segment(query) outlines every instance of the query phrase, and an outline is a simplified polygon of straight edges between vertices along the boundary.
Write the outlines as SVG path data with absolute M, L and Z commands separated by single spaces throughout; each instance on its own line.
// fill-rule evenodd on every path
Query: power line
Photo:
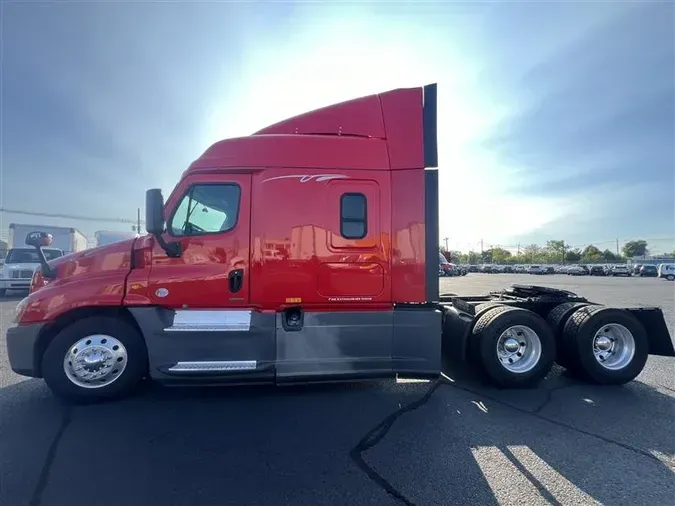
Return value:
M 0 207 L 0 213 L 4 212 L 21 215 L 69 219 L 97 222 L 110 222 L 130 224 L 144 223 L 144 220 L 107 217 L 96 217 L 55 213 L 47 213 L 9 209 Z

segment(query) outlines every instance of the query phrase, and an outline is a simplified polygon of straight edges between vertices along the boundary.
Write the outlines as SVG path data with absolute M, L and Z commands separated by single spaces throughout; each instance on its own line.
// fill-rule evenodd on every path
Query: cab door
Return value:
M 165 206 L 166 231 L 163 235 L 166 241 L 175 241 L 181 243 L 181 257 L 170 258 L 159 245 L 154 243 L 148 290 L 150 297 L 159 305 L 170 308 L 239 308 L 249 305 L 250 253 L 250 218 L 251 174 L 246 174 L 210 175 L 196 175 L 185 177 L 174 191 Z

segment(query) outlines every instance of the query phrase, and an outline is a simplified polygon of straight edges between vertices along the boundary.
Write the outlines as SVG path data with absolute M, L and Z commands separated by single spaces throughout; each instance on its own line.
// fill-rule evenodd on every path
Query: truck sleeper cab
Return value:
M 632 380 L 643 367 L 648 353 L 675 354 L 661 311 L 655 308 L 604 311 L 575 294 L 527 286 L 482 297 L 439 296 L 438 270 L 438 186 L 436 132 L 436 84 L 421 88 L 401 89 L 348 101 L 285 120 L 247 137 L 225 140 L 212 145 L 185 172 L 165 203 L 159 189 L 146 194 L 146 235 L 44 263 L 33 276 L 30 295 L 17 305 L 16 323 L 6 334 L 11 369 L 26 376 L 42 377 L 57 396 L 76 401 L 107 399 L 129 393 L 144 376 L 169 384 L 278 383 L 385 378 L 396 376 L 439 378 L 442 356 L 474 360 L 495 383 L 504 387 L 537 385 L 555 362 L 588 374 L 596 382 L 620 383 Z M 26 239 L 40 251 L 39 240 L 32 236 Z

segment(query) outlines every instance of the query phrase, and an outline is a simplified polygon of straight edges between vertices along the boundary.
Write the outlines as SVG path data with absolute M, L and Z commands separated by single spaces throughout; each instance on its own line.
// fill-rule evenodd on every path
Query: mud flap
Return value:
M 675 350 L 672 339 L 668 330 L 662 310 L 655 307 L 646 307 L 642 308 L 623 308 L 637 318 L 644 327 L 646 331 L 649 343 L 649 354 L 652 355 L 666 356 L 671 357 L 675 356 Z

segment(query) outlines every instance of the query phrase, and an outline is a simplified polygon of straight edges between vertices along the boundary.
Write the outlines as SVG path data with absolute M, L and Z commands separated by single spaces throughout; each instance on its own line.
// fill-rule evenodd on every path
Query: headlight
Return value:
M 26 308 L 28 301 L 28 297 L 27 297 L 23 299 L 16 305 L 15 310 L 14 319 L 14 323 L 19 323 L 20 320 L 22 315 Z

